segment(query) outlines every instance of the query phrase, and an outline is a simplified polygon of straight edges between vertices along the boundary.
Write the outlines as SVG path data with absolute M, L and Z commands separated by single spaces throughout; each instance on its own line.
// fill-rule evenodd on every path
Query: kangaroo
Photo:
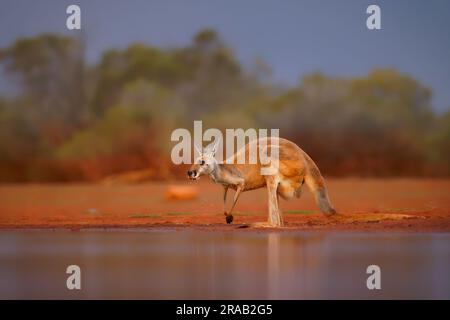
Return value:
M 278 205 L 279 196 L 285 199 L 298 198 L 302 195 L 302 188 L 305 183 L 310 191 L 314 194 L 316 202 L 322 213 L 329 215 L 337 213 L 329 199 L 324 179 L 314 161 L 299 147 L 294 143 L 286 139 L 280 138 L 260 138 L 249 142 L 229 159 L 222 164 L 217 161 L 215 157 L 219 142 L 217 141 L 201 151 L 197 150 L 200 155 L 195 161 L 187 173 L 189 179 L 197 180 L 203 175 L 208 175 L 213 182 L 223 185 L 224 189 L 223 200 L 224 214 L 229 225 L 233 220 L 232 212 L 242 192 L 266 187 L 268 192 L 268 222 L 262 226 L 281 227 L 284 223 Z M 261 175 L 261 169 L 268 166 L 260 162 L 259 151 L 256 164 L 239 164 L 237 160 L 240 153 L 244 152 L 246 159 L 250 159 L 248 154 L 253 150 L 258 150 L 264 146 L 268 152 L 275 147 L 279 148 L 278 157 L 278 165 L 272 175 Z M 230 188 L 236 190 L 231 208 L 227 213 L 226 206 L 227 193 Z M 256 148 L 250 145 L 256 142 Z

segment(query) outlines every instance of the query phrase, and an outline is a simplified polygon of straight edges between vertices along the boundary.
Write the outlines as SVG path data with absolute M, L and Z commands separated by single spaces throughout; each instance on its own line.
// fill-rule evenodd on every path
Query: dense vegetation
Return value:
M 232 52 L 213 30 L 203 30 L 194 36 L 192 43 L 187 47 L 167 49 L 141 44 L 134 44 L 123 50 L 112 49 L 105 52 L 97 65 L 88 65 L 84 60 L 84 43 L 78 39 L 48 34 L 18 40 L 9 47 L 0 50 L 0 63 L 11 81 L 19 84 L 20 92 L 14 97 L 0 98 L 0 181 L 54 181 L 95 180 L 123 171 L 151 168 L 156 179 L 175 176 L 180 172 L 170 162 L 170 132 L 177 127 L 192 128 L 193 120 L 204 120 L 204 127 L 233 128 L 280 128 L 281 136 L 294 140 L 317 161 L 326 175 L 403 176 L 449 175 L 450 143 L 450 112 L 440 115 L 434 113 L 431 104 L 432 91 L 409 76 L 390 69 L 378 69 L 361 78 L 335 78 L 318 73 L 306 76 L 295 87 L 283 87 L 270 82 L 270 67 L 258 60 L 251 66 L 242 67 Z

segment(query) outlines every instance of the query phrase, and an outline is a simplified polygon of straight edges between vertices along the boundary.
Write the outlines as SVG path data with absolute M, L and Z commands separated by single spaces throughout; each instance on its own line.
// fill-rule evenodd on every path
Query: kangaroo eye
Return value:
M 203 161 L 202 159 L 200 162 L 200 165 L 204 165 L 205 163 L 204 159 Z

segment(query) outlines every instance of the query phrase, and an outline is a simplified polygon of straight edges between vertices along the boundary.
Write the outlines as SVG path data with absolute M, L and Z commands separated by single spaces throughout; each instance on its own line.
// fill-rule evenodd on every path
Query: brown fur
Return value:
M 228 188 L 236 190 L 232 208 L 228 213 L 224 210 L 228 222 L 232 221 L 231 213 L 241 192 L 266 187 L 268 191 L 269 207 L 269 214 L 268 225 L 273 226 L 282 226 L 283 222 L 278 207 L 278 195 L 287 200 L 296 197 L 300 197 L 304 182 L 313 194 L 321 211 L 326 214 L 332 214 L 336 212 L 330 203 L 324 180 L 318 168 L 312 159 L 300 148 L 294 143 L 288 140 L 280 138 L 261 138 L 250 142 L 243 148 L 233 155 L 229 163 L 219 164 L 210 158 L 215 155 L 206 153 L 202 154 L 196 163 L 191 167 L 190 172 L 196 172 L 196 178 L 203 174 L 209 174 L 212 180 L 224 186 L 224 208 Z M 278 139 L 279 155 L 279 162 L 278 169 L 271 175 L 261 175 L 261 169 L 270 166 L 261 164 L 258 151 L 267 144 L 267 153 L 270 157 L 272 148 L 276 147 L 274 139 Z M 257 161 L 254 165 L 248 163 L 251 144 L 256 144 Z M 239 164 L 237 160 L 240 153 L 245 153 L 245 164 Z M 206 163 L 201 165 L 202 161 Z

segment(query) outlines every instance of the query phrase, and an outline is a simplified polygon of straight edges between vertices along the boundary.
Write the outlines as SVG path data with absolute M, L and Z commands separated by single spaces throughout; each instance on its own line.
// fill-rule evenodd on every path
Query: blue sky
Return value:
M 419 1 L 415 0 L 368 1 L 362 0 L 323 0 L 319 1 L 283 0 L 186 0 L 182 1 L 122 0 L 92 0 L 88 1 L 42 0 L 38 1 L 2 0 L 0 4 L 0 47 L 7 46 L 20 37 L 31 36 L 44 32 L 75 34 L 80 31 L 68 31 L 65 26 L 66 8 L 69 4 L 79 4 L 82 11 L 82 29 L 87 42 L 87 59 L 96 63 L 104 50 L 111 47 L 122 48 L 133 42 L 141 42 L 169 48 L 188 44 L 195 33 L 205 27 L 212 27 L 218 31 L 244 64 L 249 65 L 257 57 L 263 58 L 272 68 L 274 81 L 294 85 L 307 73 L 319 71 L 334 76 L 357 76 L 366 74 L 375 67 L 393 67 L 414 77 L 432 89 L 434 94 L 433 104 L 438 111 L 450 110 L 450 0 Z M 382 31 L 371 31 L 366 28 L 366 9 L 369 4 L 378 4 L 381 8 Z M 8 87 L 7 80 L 3 78 L 0 82 L 4 92 Z

